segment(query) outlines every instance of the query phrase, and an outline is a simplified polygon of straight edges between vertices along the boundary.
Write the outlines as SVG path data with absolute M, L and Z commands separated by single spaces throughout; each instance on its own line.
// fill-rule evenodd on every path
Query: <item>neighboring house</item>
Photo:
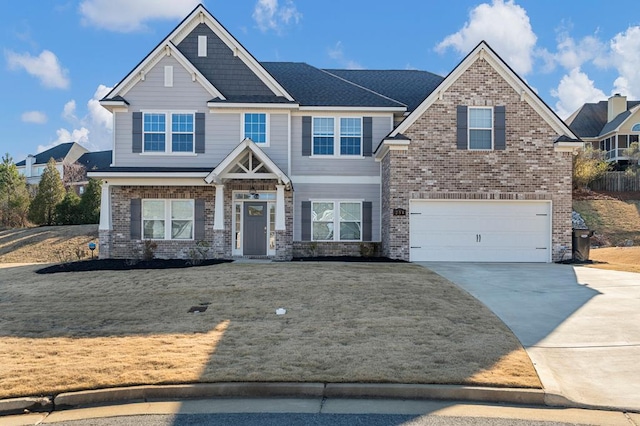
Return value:
M 78 160 L 82 155 L 88 152 L 88 150 L 76 142 L 70 142 L 61 144 L 35 155 L 28 155 L 26 159 L 17 163 L 16 166 L 19 172 L 25 176 L 28 184 L 37 185 L 40 181 L 40 177 L 47 165 L 48 161 L 52 158 L 55 160 L 57 168 L 60 174 L 62 179 L 64 179 L 64 166 L 72 164 Z
M 88 152 L 84 154 L 72 165 L 80 168 L 80 173 L 71 180 L 67 185 L 74 187 L 77 194 L 81 196 L 83 194 L 88 182 L 87 172 L 97 170 L 108 168 L 110 166 L 112 159 L 112 150 L 106 151 Z
M 139 251 L 143 240 L 155 240 L 157 257 L 185 257 L 200 239 L 209 243 L 214 257 L 255 256 L 284 260 L 307 255 L 358 255 L 372 252 L 403 260 L 549 262 L 571 252 L 571 190 L 572 152 L 583 145 L 573 132 L 485 42 L 480 43 L 446 78 L 420 71 L 323 70 L 303 63 L 257 61 L 201 4 L 99 102 L 114 114 L 113 160 L 110 167 L 89 172 L 89 176 L 103 179 L 100 230 L 100 256 L 126 259 Z
M 634 142 L 639 142 L 640 130 L 640 101 L 628 101 L 626 97 L 616 93 L 605 101 L 601 101 L 597 103 L 586 103 L 571 115 L 566 121 L 575 134 L 586 143 L 590 143 L 594 149 L 603 150 L 606 160 L 617 163 L 621 167 L 628 165 L 629 159 L 625 154 L 625 150 Z

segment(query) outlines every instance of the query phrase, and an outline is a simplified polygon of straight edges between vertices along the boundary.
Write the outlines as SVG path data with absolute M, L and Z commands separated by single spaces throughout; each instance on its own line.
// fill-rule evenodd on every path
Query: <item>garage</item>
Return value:
M 498 262 L 551 262 L 551 201 L 545 201 L 427 200 L 410 200 L 410 261 Z

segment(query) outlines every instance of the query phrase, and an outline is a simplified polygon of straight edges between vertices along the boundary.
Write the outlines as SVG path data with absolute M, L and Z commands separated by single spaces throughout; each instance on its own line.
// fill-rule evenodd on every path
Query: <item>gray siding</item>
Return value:
M 240 58 L 234 55 L 232 50 L 205 24 L 199 24 L 177 47 L 189 60 L 225 97 L 246 96 L 275 96 L 271 90 L 244 64 Z M 207 57 L 198 57 L 198 39 L 200 35 L 207 36 Z
M 212 113 L 207 115 L 206 120 L 206 131 L 205 138 L 207 151 L 213 153 L 216 160 L 214 166 L 224 159 L 242 140 L 241 127 L 241 115 L 238 111 L 234 113 Z
M 284 173 L 288 173 L 288 114 L 274 114 L 270 114 L 270 124 L 269 147 L 262 148 L 265 152 L 276 164 Z
M 337 158 L 317 158 L 302 156 L 302 116 L 294 116 L 291 118 L 292 158 L 292 169 L 291 174 L 294 176 L 298 175 L 363 176 L 379 176 L 380 169 L 373 156 L 353 159 Z M 391 125 L 392 121 L 391 117 L 373 117 L 372 124 L 372 130 L 373 144 L 374 149 L 385 136 L 392 130 Z M 332 116 L 332 114 L 321 114 L 324 116 Z M 366 112 L 363 116 L 367 116 Z
M 360 200 L 372 202 L 372 241 L 380 241 L 380 211 L 381 207 L 380 198 L 380 185 L 374 184 L 351 185 L 347 184 L 322 185 L 314 184 L 296 184 L 294 181 L 294 209 L 295 213 L 294 222 L 294 241 L 301 241 L 301 205 L 302 201 L 317 200 L 337 201 L 344 200 Z

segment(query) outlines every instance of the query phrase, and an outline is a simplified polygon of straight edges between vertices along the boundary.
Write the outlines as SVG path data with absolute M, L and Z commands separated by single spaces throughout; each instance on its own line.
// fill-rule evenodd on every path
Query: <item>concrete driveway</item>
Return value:
M 418 262 L 463 288 L 482 302 L 507 324 L 523 344 L 535 366 L 547 394 L 547 403 L 551 405 L 566 405 L 565 398 L 579 406 L 604 407 L 635 411 L 640 411 L 640 274 L 554 264 L 501 264 Z

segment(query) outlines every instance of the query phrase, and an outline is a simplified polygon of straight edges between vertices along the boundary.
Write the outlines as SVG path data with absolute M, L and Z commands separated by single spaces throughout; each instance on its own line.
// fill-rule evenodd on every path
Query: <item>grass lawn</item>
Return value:
M 590 250 L 590 259 L 595 263 L 586 265 L 585 266 L 602 269 L 623 271 L 640 273 L 640 247 L 636 246 L 632 247 L 613 247 L 593 249 Z
M 98 225 L 70 225 L 68 226 L 47 226 L 28 228 L 0 230 L 0 263 L 54 263 L 72 261 L 76 261 L 80 259 L 91 258 L 91 253 L 87 246 L 90 241 L 98 242 Z M 99 250 L 96 249 L 94 254 L 97 258 Z
M 33 272 L 38 266 L 0 267 L 0 398 L 124 385 L 230 381 L 384 382 L 467 384 L 495 386 L 541 387 L 534 368 L 517 339 L 504 324 L 479 302 L 441 277 L 415 264 L 299 263 L 235 263 L 175 270 L 100 271 L 38 275 Z M 206 312 L 188 313 L 193 306 L 207 306 Z M 287 314 L 279 316 L 274 312 L 282 306 Z

